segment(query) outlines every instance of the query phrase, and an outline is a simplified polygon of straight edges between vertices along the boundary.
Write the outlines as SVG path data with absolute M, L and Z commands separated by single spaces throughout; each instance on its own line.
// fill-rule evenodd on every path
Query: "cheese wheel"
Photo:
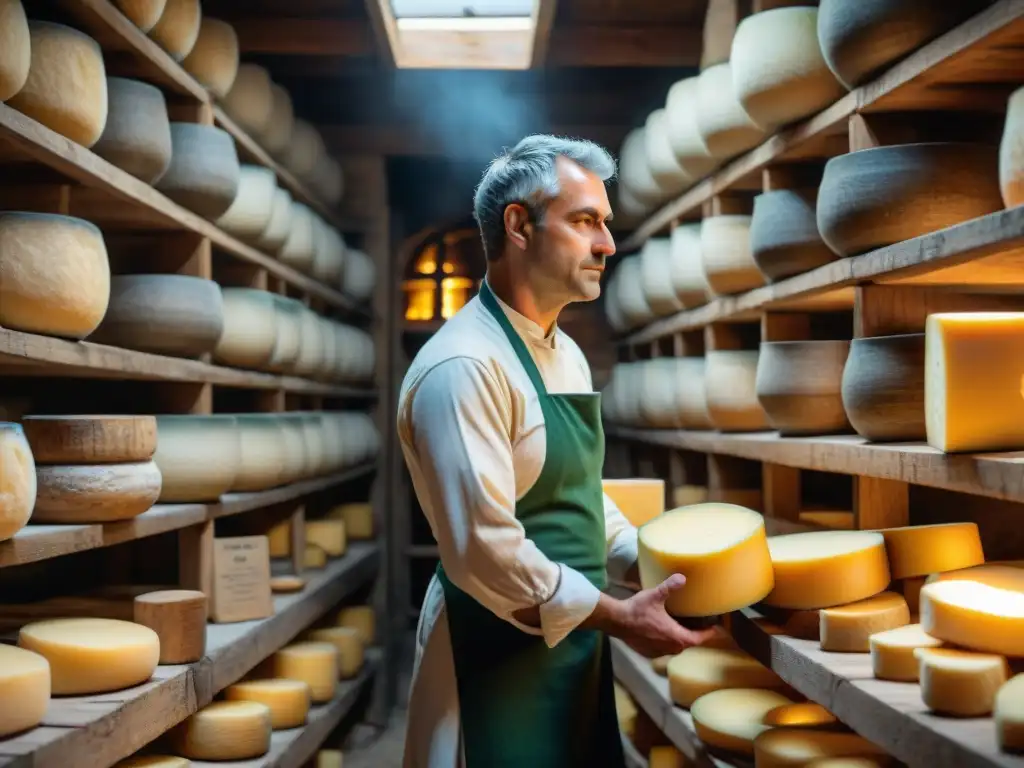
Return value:
M 964 717 L 980 717 L 990 715 L 994 708 L 996 695 L 999 689 L 1009 678 L 1009 669 L 1006 659 L 1001 655 L 976 653 L 948 648 L 918 648 L 913 652 L 919 663 L 919 675 L 923 702 L 931 709 L 942 714 Z
M 45 656 L 3 643 L 0 647 L 0 737 L 6 737 L 35 727 L 41 723 L 45 715 L 50 701 L 51 683 L 50 665 Z
M 764 129 L 756 125 L 740 104 L 734 87 L 731 65 L 726 62 L 705 69 L 700 73 L 697 85 L 697 102 L 696 119 L 699 132 L 711 156 L 717 160 L 724 160 L 746 151 L 761 143 L 767 135 Z
M 291 226 L 292 199 L 288 191 L 278 187 L 274 192 L 271 215 L 264 230 L 256 239 L 256 245 L 268 253 L 277 254 L 286 242 Z
M 874 676 L 880 679 L 908 682 L 917 682 L 919 677 L 919 663 L 914 651 L 919 648 L 937 648 L 943 645 L 942 641 L 927 634 L 918 623 L 903 626 L 873 634 L 869 638 L 870 651 Z
M 773 590 L 772 568 L 762 516 L 751 510 L 730 504 L 708 503 L 675 510 L 656 518 L 642 527 L 638 535 L 638 560 L 641 583 L 645 589 L 655 587 L 674 573 L 683 573 L 687 579 L 686 584 L 666 600 L 666 611 L 675 616 L 690 617 L 719 615 L 743 608 L 759 601 Z
M 648 768 L 685 768 L 688 764 L 686 757 L 678 750 L 673 746 L 656 746 L 651 748 L 649 755 Z
M 1000 142 L 999 171 L 1001 195 L 1006 207 L 1011 208 L 1024 204 L 1024 87 L 1016 89 L 1007 102 L 1007 114 Z
M 185 720 L 171 731 L 169 739 L 175 751 L 188 758 L 195 760 L 223 761 L 252 759 L 266 754 L 270 749 L 272 726 L 272 718 L 269 706 L 255 701 L 219 701 L 208 705 Z
M 982 564 L 985 560 L 978 527 L 975 522 L 959 522 L 944 524 L 920 525 L 882 529 L 878 530 L 884 538 L 892 578 L 901 579 L 960 569 Z
M 373 538 L 373 513 L 372 504 L 368 503 L 347 503 L 333 508 L 327 515 L 332 519 L 344 520 L 346 536 L 352 540 L 367 540 Z
M 222 330 L 213 353 L 214 359 L 222 364 L 243 368 L 262 369 L 271 363 L 278 334 L 278 319 L 273 294 L 263 290 L 246 288 L 222 288 L 223 323 Z
M 749 756 L 754 752 L 753 744 L 756 737 L 773 726 L 765 724 L 765 715 L 780 706 L 795 703 L 782 694 L 771 690 L 738 688 L 715 691 L 702 696 L 693 703 L 691 711 L 698 737 L 709 746 Z
M 292 593 L 302 591 L 307 583 L 302 577 L 285 575 L 270 578 L 270 585 L 272 593 Z
M 36 462 L 40 464 L 95 464 L 141 462 L 151 459 L 156 449 L 156 419 L 152 416 L 103 416 L 85 415 L 81 416 L 26 416 L 23 420 L 23 428 Z
M 671 231 L 670 239 L 671 251 L 671 281 L 679 301 L 687 310 L 706 304 L 711 293 L 703 267 L 700 238 L 701 223 L 684 223 L 676 226 Z
M 1001 749 L 1005 751 L 1016 752 L 1024 751 L 1024 674 L 1018 674 L 1013 677 L 1000 688 L 996 695 L 993 715 L 995 720 L 997 741 Z
M 217 127 L 193 123 L 171 122 L 173 154 L 169 168 L 155 185 L 157 189 L 178 204 L 210 220 L 215 220 L 228 211 L 237 196 L 240 183 L 240 166 L 234 141 L 229 134 Z
M 771 606 L 796 609 L 809 609 L 839 606 L 865 599 L 884 591 L 891 581 L 883 538 L 880 533 L 864 531 L 822 531 L 768 537 L 768 542 L 774 573 L 774 588 L 764 601 Z
M 337 648 L 330 642 L 314 641 L 295 643 L 285 647 L 274 654 L 272 664 L 275 677 L 299 680 L 309 684 L 311 701 L 315 703 L 323 703 L 331 700 L 334 696 L 338 679 L 339 655 Z
M 286 476 L 289 478 L 287 482 L 295 482 L 306 476 L 307 456 L 308 451 L 304 437 L 301 422 L 294 419 L 287 418 L 279 414 L 275 417 L 283 432 L 283 441 L 285 445 L 285 454 L 287 458 Z
M 343 764 L 343 756 L 341 751 L 337 750 L 320 750 L 317 754 L 317 760 L 315 768 L 342 768 Z
M 25 12 L 20 0 L 0 0 L 0 102 L 6 101 L 20 91 L 28 78 L 31 61 L 31 36 Z
M 287 464 L 286 447 L 282 439 L 284 431 L 274 414 L 263 414 L 243 413 L 235 416 L 239 433 L 239 458 L 234 481 L 231 486 L 231 492 L 250 492 L 266 490 L 280 486 L 286 481 L 284 474 Z
M 227 22 L 203 16 L 197 37 L 191 50 L 182 61 L 183 68 L 192 75 L 216 97 L 223 98 L 230 92 L 239 68 L 239 41 L 234 27 Z
M 272 108 L 270 117 L 265 128 L 258 136 L 267 150 L 272 154 L 279 157 L 287 148 L 292 136 L 294 121 L 294 113 L 292 101 L 287 91 L 277 83 L 271 82 Z
M 310 176 L 324 157 L 326 152 L 323 140 L 316 128 L 307 121 L 300 118 L 294 118 L 292 133 L 288 147 L 284 151 L 283 162 L 287 168 L 299 178 L 306 179 Z
M 215 222 L 221 229 L 246 241 L 256 241 L 270 224 L 273 213 L 275 194 L 277 190 L 276 177 L 271 169 L 254 165 L 241 165 L 240 171 L 238 191 L 231 205 Z
M 667 196 L 673 196 L 681 192 L 695 181 L 677 162 L 668 134 L 667 111 L 663 108 L 654 111 L 648 116 L 645 126 L 645 154 L 648 167 L 657 184 L 663 189 Z
M 373 259 L 364 252 L 358 249 L 347 249 L 344 264 L 344 273 L 341 288 L 357 301 L 362 302 L 371 299 L 376 283 L 376 269 Z
M 304 203 L 292 202 L 291 229 L 279 256 L 281 262 L 302 272 L 311 273 L 315 259 L 314 238 L 314 214 Z
M 713 691 L 738 688 L 782 690 L 787 686 L 778 675 L 742 650 L 695 646 L 684 650 L 670 660 L 667 667 L 670 695 L 676 705 L 688 708 L 700 697 Z
M 51 693 L 55 695 L 87 695 L 119 690 L 140 684 L 150 679 L 159 661 L 159 638 L 152 629 L 132 622 L 111 619 L 68 618 L 47 620 L 27 624 L 20 629 L 17 645 L 45 657 L 49 663 L 51 676 Z
M 195 45 L 199 35 L 202 15 L 200 0 L 166 0 L 164 11 L 156 25 L 148 32 L 149 36 L 163 48 L 177 61 L 181 62 L 186 58 Z
M 792 704 L 785 704 L 770 711 L 765 716 L 765 723 L 775 727 L 802 727 L 806 728 L 832 726 L 838 723 L 838 718 L 822 706 L 814 702 L 800 702 Z
M 269 370 L 277 372 L 293 372 L 302 350 L 302 317 L 305 311 L 303 305 L 295 299 L 274 295 L 275 314 L 277 318 L 277 331 L 273 353 L 270 362 L 266 365 Z
M 157 417 L 158 445 L 154 458 L 163 476 L 160 501 L 167 503 L 215 502 L 233 486 L 241 456 L 240 434 L 235 417 L 223 415 L 168 415 Z
M 665 511 L 665 482 L 661 479 L 639 478 L 629 478 L 625 479 L 602 479 L 603 491 L 634 526 L 638 527 L 660 515 Z
M 330 557 L 339 557 L 344 554 L 347 547 L 346 530 L 344 522 L 339 520 L 316 520 L 314 521 L 306 521 L 305 525 L 306 537 L 307 542 L 320 548 Z
M 31 62 L 27 79 L 21 89 L 6 101 L 10 106 L 65 137 L 87 148 L 98 141 L 105 127 L 108 111 L 107 83 L 102 51 L 94 39 L 71 27 L 46 21 L 29 20 L 28 24 L 30 32 Z
M 349 679 L 358 674 L 364 664 L 364 646 L 358 630 L 352 627 L 335 627 L 318 628 L 308 633 L 307 640 L 315 642 L 328 642 L 335 646 L 338 652 L 338 660 L 339 675 L 341 679 Z
M 242 128 L 256 137 L 261 136 L 271 121 L 274 103 L 273 99 L 272 82 L 266 69 L 258 65 L 250 63 L 241 63 L 238 68 L 235 79 L 229 92 L 223 97 L 222 105 L 226 113 Z
M 652 207 L 665 199 L 667 195 L 654 178 L 647 162 L 645 128 L 639 127 L 630 131 L 624 140 L 620 152 L 620 165 L 619 184 L 625 188 L 635 200 L 644 205 Z
M 869 638 L 876 633 L 905 626 L 910 623 L 910 614 L 905 598 L 894 592 L 883 592 L 866 599 L 849 604 L 820 610 L 820 643 L 823 650 L 835 652 L 868 652 L 870 648 Z
M 1024 399 L 1021 395 L 1021 373 L 1024 369 L 1024 313 L 1000 312 L 980 313 L 938 313 L 929 315 L 926 322 L 925 359 L 925 400 L 927 440 L 930 446 L 942 452 L 1016 450 L 1024 447 Z
M 30 518 L 37 499 L 37 485 L 36 466 L 31 449 L 21 426 L 12 423 L 0 422 L 0 541 L 9 540 L 26 525 Z
M 368 605 L 361 606 L 348 606 L 340 610 L 336 618 L 336 625 L 355 628 L 358 632 L 364 646 L 371 646 L 375 639 L 375 612 L 373 607 Z
M 920 594 L 920 622 L 925 632 L 941 640 L 977 651 L 1024 657 L 1024 570 L 1006 565 L 987 564 L 941 575 L 923 587 Z
M 126 17 L 142 31 L 148 33 L 159 21 L 165 9 L 167 0 L 114 0 L 116 5 Z
M 229 701 L 251 701 L 263 704 L 270 710 L 271 726 L 274 731 L 299 727 L 305 723 L 311 706 L 311 694 L 309 685 L 305 681 L 288 679 L 258 679 L 240 682 L 230 686 L 224 692 L 225 699 Z
M 162 479 L 160 470 L 154 460 L 145 462 L 98 465 L 38 466 L 37 471 L 38 494 L 33 515 L 35 522 L 48 523 L 106 523 L 131 519 L 150 509 L 161 495 Z
M 166 101 L 162 91 L 150 84 L 131 79 L 107 77 L 108 117 L 101 136 L 92 148 L 95 153 L 120 169 L 149 184 L 158 181 L 169 167 L 172 155 L 172 142 Z
M 267 533 L 268 538 L 269 554 L 271 558 L 282 557 L 288 557 L 291 553 L 291 522 L 288 518 L 274 525 Z
M 754 740 L 753 751 L 756 767 L 761 768 L 801 768 L 817 764 L 813 761 L 835 757 L 864 757 L 879 760 L 888 760 L 886 753 L 879 747 L 853 733 L 833 732 L 811 729 L 789 728 L 777 728 L 765 732 Z M 891 765 L 889 761 L 882 765 Z
M 747 291 L 765 284 L 765 279 L 753 257 L 750 241 L 751 215 L 719 215 L 703 218 L 700 231 L 700 244 L 703 269 L 708 284 L 713 292 L 719 295 L 727 295 Z
M 675 82 L 669 90 L 666 99 L 667 133 L 676 161 L 681 168 L 694 179 L 701 179 L 714 169 L 716 162 L 711 156 L 698 128 L 697 119 L 697 93 L 699 77 L 694 76 Z
M 727 432 L 757 431 L 769 429 L 767 417 L 757 398 L 756 389 L 756 378 L 759 352 L 755 350 L 714 350 L 706 352 L 704 384 L 707 409 L 712 426 L 716 429 Z
M 131 757 L 117 763 L 115 768 L 189 768 L 192 764 L 188 759 L 176 756 L 154 755 L 142 755 Z
M 0 212 L 0 269 L 4 276 L 0 289 L 0 325 L 9 329 L 77 339 L 90 335 L 99 325 L 107 311 L 110 294 L 110 271 L 105 243 L 99 229 L 92 224 L 80 219 L 53 214 Z

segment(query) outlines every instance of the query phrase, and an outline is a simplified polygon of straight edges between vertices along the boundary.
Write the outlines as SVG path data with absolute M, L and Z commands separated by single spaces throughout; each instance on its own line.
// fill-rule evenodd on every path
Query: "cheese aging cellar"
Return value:
M 1024 0 L 0 0 L 0 768 L 1024 768 Z

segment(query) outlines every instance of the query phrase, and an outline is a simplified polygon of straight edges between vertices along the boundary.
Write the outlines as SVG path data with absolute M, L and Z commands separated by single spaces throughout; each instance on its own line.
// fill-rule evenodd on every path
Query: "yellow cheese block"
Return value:
M 910 624 L 871 635 L 869 640 L 872 665 L 875 678 L 907 682 L 917 682 L 919 677 L 919 663 L 914 652 L 919 648 L 938 648 L 943 645 L 942 641 L 925 633 L 920 624 Z
M 30 518 L 37 498 L 37 479 L 34 458 L 21 426 L 16 424 L 0 422 L 0 541 L 8 540 L 26 525 Z
M 937 313 L 928 316 L 926 323 L 925 383 L 926 434 L 929 446 L 944 452 L 1017 450 L 1024 447 L 1024 399 L 1021 395 L 1021 380 L 1024 369 L 1024 313 Z
M 920 595 L 920 623 L 925 632 L 941 640 L 973 650 L 1015 656 L 1024 656 L 1024 570 L 1006 565 L 987 564 L 954 572 L 939 574 L 922 588 Z
M 185 720 L 171 731 L 170 742 L 177 753 L 194 760 L 224 761 L 253 759 L 269 752 L 271 737 L 271 710 L 264 704 L 253 701 L 221 701 L 210 704 Z
M 603 491 L 615 504 L 627 519 L 637 528 L 665 512 L 665 482 L 660 479 L 636 478 L 602 480 Z
M 674 573 L 683 573 L 687 579 L 685 586 L 671 594 L 665 607 L 673 616 L 692 617 L 720 615 L 749 606 L 765 597 L 773 588 L 772 569 L 762 515 L 746 508 L 720 503 L 706 503 L 671 511 L 643 525 L 638 536 L 640 582 L 645 589 L 655 587 Z
M 367 540 L 373 538 L 374 533 L 372 504 L 367 503 L 348 503 L 336 507 L 329 512 L 328 517 L 337 520 L 344 520 L 347 537 L 352 540 Z
M 815 525 L 827 528 L 841 530 L 850 530 L 854 529 L 854 513 L 842 511 L 829 511 L 818 510 L 810 511 L 800 512 L 798 516 L 799 523 L 810 525 Z
M 913 652 L 919 663 L 919 675 L 923 702 L 931 709 L 942 714 L 966 717 L 979 717 L 989 715 L 993 710 L 997 692 L 1009 677 L 1009 668 L 1006 659 L 999 655 L 978 653 L 946 648 L 918 648 Z
M 672 658 L 668 665 L 669 690 L 672 699 L 678 706 L 691 707 L 698 698 L 713 691 L 738 688 L 745 689 L 762 689 L 783 690 L 787 685 L 776 674 L 753 657 L 741 650 L 716 649 L 697 646 L 689 648 Z
M 318 546 L 307 544 L 305 548 L 303 561 L 305 568 L 320 569 L 325 567 L 327 562 L 327 553 Z
M 307 542 L 322 549 L 329 557 L 338 557 L 344 554 L 347 546 L 346 535 L 346 526 L 344 522 L 339 520 L 319 520 L 311 521 L 307 520 L 305 526 Z
M 291 553 L 291 521 L 287 519 L 274 525 L 268 532 L 269 555 L 273 558 L 280 557 L 288 557 Z
M 621 732 L 632 740 L 635 734 L 635 730 L 636 720 L 638 716 L 638 710 L 630 695 L 621 684 L 616 681 L 613 684 L 614 698 L 618 723 Z
M 174 756 L 158 755 L 141 755 L 128 758 L 116 764 L 115 768 L 189 768 L 193 764 L 186 758 Z
M 947 524 L 919 525 L 882 529 L 878 531 L 884 538 L 892 579 L 928 576 L 928 574 L 955 570 L 982 564 L 985 560 L 977 524 L 973 522 L 959 522 Z
M 741 754 L 750 755 L 754 753 L 754 740 L 758 735 L 772 727 L 764 722 L 766 714 L 779 707 L 793 702 L 785 696 L 775 691 L 758 689 L 729 689 L 711 692 L 695 701 L 691 709 L 698 737 L 709 746 Z
M 140 684 L 150 679 L 159 661 L 160 650 L 159 637 L 152 629 L 132 622 L 110 619 L 69 618 L 39 621 L 23 626 L 19 632 L 18 646 L 44 656 L 50 664 L 51 693 L 55 695 L 85 695 L 119 690 Z
M 1000 688 L 996 695 L 994 707 L 994 716 L 997 738 L 1000 748 L 1006 751 L 1019 752 L 1024 750 L 1024 674 L 1018 674 L 1013 677 Z
M 765 724 L 777 727 L 798 727 L 809 728 L 835 725 L 839 721 L 833 714 L 819 704 L 812 702 L 800 702 L 792 704 L 786 704 L 772 710 L 765 715 Z
M 310 689 L 312 703 L 323 703 L 329 701 L 334 697 L 338 676 L 338 650 L 333 644 L 325 642 L 299 642 L 285 647 L 274 654 L 272 664 L 274 677 L 298 680 L 308 683 Z
M 40 654 L 9 645 L 0 645 L 0 737 L 4 737 L 34 728 L 42 722 L 49 704 L 51 691 L 51 675 L 48 660 Z
M 765 732 L 755 740 L 753 751 L 757 768 L 804 768 L 822 759 L 845 757 L 864 757 L 879 760 L 887 760 L 885 751 L 856 734 L 808 729 L 780 728 Z M 890 765 L 888 761 L 881 765 Z
M 358 674 L 364 664 L 364 646 L 358 630 L 352 627 L 328 627 L 311 630 L 307 636 L 308 641 L 332 643 L 338 651 L 338 661 L 339 675 L 341 679 L 349 679 Z
M 869 637 L 874 634 L 910 624 L 910 613 L 905 598 L 900 594 L 893 592 L 883 592 L 869 598 L 849 604 L 820 610 L 820 643 L 823 650 L 838 652 L 853 652 L 864 653 L 870 650 Z
M 356 628 L 359 633 L 360 638 L 365 646 L 371 646 L 375 639 L 375 612 L 372 606 L 367 605 L 363 606 L 348 606 L 340 610 L 335 622 L 339 626 Z
M 289 679 L 257 679 L 237 683 L 225 689 L 225 698 L 230 701 L 253 701 L 266 705 L 270 711 L 272 729 L 277 730 L 299 727 L 305 723 L 311 704 L 311 693 L 309 685 L 305 681 Z
M 877 532 L 857 531 L 824 531 L 773 536 L 768 539 L 774 573 L 774 588 L 764 601 L 771 606 L 796 609 L 810 609 L 838 606 L 864 599 L 885 590 L 890 581 L 883 536 Z
M 657 746 L 650 748 L 649 757 L 648 768 L 686 768 L 688 762 L 685 756 L 677 749 L 673 746 Z
M 316 768 L 343 768 L 343 755 L 341 751 L 337 750 L 320 750 L 317 755 Z

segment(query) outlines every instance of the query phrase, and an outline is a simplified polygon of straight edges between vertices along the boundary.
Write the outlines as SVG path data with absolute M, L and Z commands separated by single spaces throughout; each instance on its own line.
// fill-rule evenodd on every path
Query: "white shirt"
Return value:
M 418 353 L 403 382 L 398 405 L 398 433 L 415 491 L 430 525 L 449 579 L 501 618 L 555 646 L 592 613 L 600 593 L 584 575 L 566 565 L 550 561 L 527 537 L 515 514 L 515 503 L 537 482 L 545 461 L 546 437 L 538 395 L 497 319 L 475 297 L 440 329 Z M 430 583 L 420 616 L 406 749 L 406 768 L 456 768 L 461 765 L 457 698 L 442 588 L 435 577 Z M 549 333 L 499 300 L 499 305 L 531 354 L 550 394 L 594 392 L 586 356 L 568 336 L 556 329 Z M 610 578 L 620 580 L 637 559 L 636 531 L 607 495 L 603 496 Z M 517 610 L 540 605 L 540 628 L 523 625 L 512 617 Z

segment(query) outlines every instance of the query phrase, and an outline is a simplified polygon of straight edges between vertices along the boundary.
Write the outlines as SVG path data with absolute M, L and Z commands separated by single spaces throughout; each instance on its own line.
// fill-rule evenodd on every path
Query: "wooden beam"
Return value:
M 381 61 L 388 67 L 394 67 L 396 63 L 396 52 L 398 45 L 397 25 L 391 7 L 389 0 L 365 0 L 366 8 L 377 45 L 377 51 Z
M 702 30 L 698 27 L 632 25 L 626 26 L 577 25 L 554 28 L 546 64 L 563 67 L 696 67 L 701 61 Z
M 240 52 L 244 54 L 265 53 L 310 56 L 337 56 L 354 57 L 372 55 L 375 51 L 370 28 L 365 22 L 354 20 L 318 18 L 249 18 L 234 21 L 233 25 L 238 35 Z
M 531 68 L 537 68 L 543 65 L 547 54 L 551 35 L 554 24 L 558 0 L 535 0 L 532 17 L 534 26 L 534 32 L 530 64 Z

